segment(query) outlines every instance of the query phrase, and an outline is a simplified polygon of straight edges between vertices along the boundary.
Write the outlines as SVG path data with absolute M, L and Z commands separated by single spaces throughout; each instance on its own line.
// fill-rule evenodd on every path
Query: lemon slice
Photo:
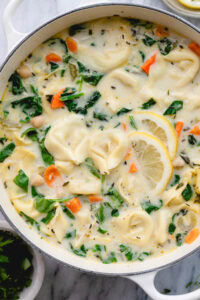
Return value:
M 146 131 L 158 138 L 164 143 L 168 150 L 171 158 L 172 160 L 174 159 L 176 155 L 178 142 L 177 135 L 172 125 L 168 120 L 168 119 L 161 115 L 153 112 L 139 111 L 134 113 L 134 118 L 136 122 L 138 129 L 143 130 L 141 131 Z
M 139 169 L 138 168 L 139 172 L 142 172 L 144 178 L 151 192 L 158 194 L 164 191 L 171 177 L 172 173 L 172 165 L 170 157 L 168 151 L 166 147 L 159 139 L 145 132 L 137 132 L 132 132 L 129 136 L 130 141 L 134 151 Z
M 200 0 L 178 0 L 180 3 L 186 7 L 194 9 L 200 9 Z

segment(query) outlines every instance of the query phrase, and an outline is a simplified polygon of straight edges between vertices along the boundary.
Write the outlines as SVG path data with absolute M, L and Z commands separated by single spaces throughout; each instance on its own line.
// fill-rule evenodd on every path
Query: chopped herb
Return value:
M 60 73 L 60 76 L 63 77 L 64 77 L 64 75 L 66 71 L 65 69 L 62 69 Z
M 39 197 L 44 198 L 44 195 L 40 193 L 39 194 L 34 186 L 32 186 L 31 189 L 32 197 Z
M 97 231 L 101 233 L 102 234 L 108 233 L 107 232 L 107 230 L 105 230 L 101 227 L 99 227 Z
M 50 68 L 51 72 L 52 72 L 59 68 L 59 65 L 57 63 L 50 61 L 49 64 L 50 64 Z
M 145 60 L 145 55 L 143 51 L 139 50 L 139 54 L 141 55 L 142 61 L 143 63 Z
M 40 230 L 40 226 L 38 222 L 34 219 L 25 214 L 24 212 L 20 211 L 20 215 L 24 217 L 27 223 L 29 223 L 33 226 L 34 225 L 36 225 L 37 229 Z
M 4 148 L 0 150 L 0 163 L 4 162 L 4 160 L 12 154 L 15 148 L 15 144 L 13 142 L 11 143 L 10 143 L 4 147 Z
M 170 224 L 169 223 L 168 231 L 171 235 L 175 232 L 176 228 L 175 222 L 175 218 L 180 215 L 184 216 L 186 215 L 188 211 L 184 209 L 182 209 L 177 213 L 176 213 L 172 216 L 172 220 Z
M 145 109 L 145 110 L 150 108 L 152 106 L 156 104 L 156 101 L 152 98 L 146 102 L 142 104 L 141 109 Z
M 10 81 L 12 85 L 12 89 L 11 89 L 13 94 L 15 95 L 19 95 L 23 93 L 25 91 L 26 91 L 25 87 L 23 85 L 22 80 L 20 76 L 17 72 L 15 72 L 10 76 L 9 81 L 9 83 Z
M 94 47 L 96 46 L 96 45 L 93 41 L 90 45 Z
M 63 206 L 63 212 L 66 213 L 67 216 L 71 219 L 75 219 L 75 217 L 69 209 L 65 206 L 64 208 Z
M 93 175 L 100 179 L 101 177 L 100 173 L 96 168 L 91 158 L 87 157 L 89 158 L 86 158 L 84 164 L 89 170 Z
M 97 219 L 100 224 L 104 222 L 105 218 L 104 213 L 104 208 L 103 204 L 100 204 L 100 206 L 96 214 L 95 215 Z
M 122 108 L 115 114 L 118 116 L 125 114 L 133 110 L 131 109 L 126 108 Z
M 191 199 L 193 192 L 190 184 L 187 184 L 185 188 L 182 193 L 183 199 L 184 197 L 185 201 L 189 201 Z
M 86 257 L 87 253 L 88 250 L 86 249 L 84 245 L 81 245 L 80 249 L 78 249 L 74 248 L 72 244 L 70 242 L 71 251 L 72 249 L 73 253 L 77 255 L 82 257 Z
M 119 215 L 119 210 L 115 208 L 111 211 L 111 216 L 114 217 L 118 217 Z
M 168 231 L 171 235 L 175 232 L 176 228 L 176 225 L 175 224 L 171 222 L 169 225 L 168 230 Z
M 106 246 L 104 245 L 96 244 L 92 250 L 92 252 L 97 252 L 106 251 Z
M 72 231 L 67 233 L 65 237 L 68 239 L 74 239 L 76 236 L 76 230 L 74 230 Z
M 149 47 L 153 46 L 156 42 L 156 40 L 155 40 L 149 36 L 147 35 L 146 34 L 142 40 L 145 45 Z
M 178 184 L 181 178 L 180 175 L 176 174 L 174 176 L 173 183 L 172 181 L 171 186 L 174 186 Z
M 196 145 L 197 143 L 197 141 L 195 137 L 193 136 L 195 135 L 189 135 L 188 138 L 188 143 L 191 145 Z
M 24 190 L 26 192 L 28 192 L 28 187 L 29 179 L 22 169 L 20 169 L 17 176 L 15 177 L 13 181 L 14 181 L 14 183 Z
M 151 254 L 147 252 L 143 252 L 139 254 L 137 260 L 142 261 L 144 261 L 145 257 L 150 255 Z
M 110 197 L 113 202 L 115 206 L 115 208 L 119 208 L 124 203 L 124 199 L 118 191 L 113 187 L 109 188 L 109 189 L 106 195 L 110 196 Z
M 0 144 L 4 145 L 4 144 L 7 140 L 7 138 L 5 137 L 1 137 L 0 140 Z
M 34 128 L 29 128 L 25 130 L 21 135 L 21 137 L 27 136 L 29 138 L 33 141 L 37 141 L 38 139 L 38 134 L 36 129 Z
M 131 248 L 122 244 L 118 247 L 120 247 L 120 252 L 125 254 L 126 259 L 129 261 L 131 261 L 133 258 L 133 254 Z
M 183 233 L 178 233 L 178 235 L 177 233 L 175 237 L 176 243 L 176 244 L 179 248 L 184 242 L 185 234 Z
M 183 107 L 183 101 L 179 100 L 175 100 L 175 102 L 174 100 L 163 114 L 164 115 L 175 115 L 177 112 L 178 111 L 182 109 Z
M 52 220 L 55 215 L 56 210 L 55 209 L 50 211 L 49 211 L 46 216 L 47 217 L 45 217 L 40 221 L 43 222 L 45 224 L 49 224 L 51 220 Z
M 105 259 L 100 256 L 101 261 L 105 264 L 108 264 L 117 262 L 117 259 L 115 255 L 115 252 L 111 252 L 108 257 L 108 258 Z
M 129 115 L 129 120 L 132 127 L 133 128 L 137 130 L 138 129 L 135 121 L 133 116 Z
M 158 205 L 153 204 L 149 201 L 143 202 L 141 205 L 144 210 L 149 214 L 151 214 L 152 211 L 156 211 L 160 209 L 163 205 L 163 201 L 161 199 L 159 200 L 160 204 Z
M 166 55 L 170 53 L 170 51 L 174 49 L 174 44 L 167 38 L 165 37 L 158 42 L 158 47 L 160 51 L 160 52 L 162 55 Z
M 74 36 L 76 34 L 80 32 L 86 28 L 84 25 L 80 24 L 74 24 L 76 25 L 72 25 L 69 29 L 69 34 L 70 36 Z
M 93 112 L 93 116 L 94 118 L 99 120 L 102 121 L 108 121 L 108 116 L 106 114 L 102 113 Z

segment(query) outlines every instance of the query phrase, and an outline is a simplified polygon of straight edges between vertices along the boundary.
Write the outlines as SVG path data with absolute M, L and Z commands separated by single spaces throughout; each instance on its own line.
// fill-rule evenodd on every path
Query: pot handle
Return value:
M 200 298 L 200 289 L 198 289 L 192 292 L 186 294 L 176 295 L 168 295 L 162 294 L 156 289 L 154 281 L 155 281 L 155 278 L 158 272 L 149 272 L 151 273 L 140 274 L 142 275 L 125 276 L 125 278 L 126 278 L 133 281 L 139 285 L 152 299 L 157 300 L 189 300 L 187 299 L 194 300 L 199 300 Z
M 17 7 L 21 1 L 22 0 L 10 0 L 8 5 L 6 7 L 3 14 L 3 25 L 5 33 L 7 40 L 8 51 L 10 52 L 16 45 L 18 43 L 27 35 L 26 33 L 22 33 L 17 31 L 14 27 L 12 23 L 12 18 L 15 12 Z

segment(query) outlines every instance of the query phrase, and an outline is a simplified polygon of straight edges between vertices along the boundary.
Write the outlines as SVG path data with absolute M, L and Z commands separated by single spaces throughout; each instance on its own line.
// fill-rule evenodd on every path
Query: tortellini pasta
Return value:
M 55 215 L 51 221 L 47 226 L 47 230 L 48 229 L 54 232 L 56 237 L 59 242 L 61 242 L 67 231 L 69 225 L 67 219 L 62 210 L 60 206 L 59 205 L 56 209 L 56 211 Z

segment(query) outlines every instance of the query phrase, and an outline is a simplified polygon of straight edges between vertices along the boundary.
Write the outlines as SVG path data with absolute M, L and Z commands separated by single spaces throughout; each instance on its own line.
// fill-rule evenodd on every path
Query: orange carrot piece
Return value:
M 51 103 L 51 108 L 54 109 L 60 108 L 65 106 L 64 102 L 59 100 L 61 99 L 60 98 L 65 89 L 60 90 L 57 94 L 56 93 L 53 97 Z
M 190 134 L 191 133 L 195 135 L 200 135 L 200 129 L 198 125 L 196 125 L 190 130 Z
M 197 228 L 195 228 L 191 230 L 187 235 L 185 239 L 185 242 L 189 244 L 193 243 L 198 237 L 200 233 L 200 230 Z
M 176 131 L 179 138 L 184 124 L 182 121 L 178 121 L 176 124 Z
M 123 122 L 122 125 L 124 131 L 128 130 L 127 129 L 127 127 L 126 123 Z
M 62 61 L 62 58 L 58 55 L 55 53 L 49 53 L 46 57 L 46 61 L 47 63 L 52 62 L 58 62 Z
M 76 197 L 72 199 L 69 201 L 65 203 L 67 204 L 65 204 L 67 208 L 68 208 L 74 213 L 76 213 L 81 209 L 82 205 L 79 199 L 79 198 Z
M 124 160 L 128 160 L 130 158 L 131 154 L 131 149 L 129 149 L 126 154 L 124 158 Z
M 131 173 L 136 173 L 138 170 L 135 164 L 133 162 L 130 166 L 129 171 Z
M 90 198 L 89 199 L 90 203 L 92 203 L 99 202 L 103 200 L 103 198 L 96 195 L 92 195 L 88 197 Z
M 76 53 L 78 50 L 78 44 L 77 43 L 73 38 L 69 37 L 68 37 L 66 41 L 68 48 L 71 52 Z
M 193 42 L 189 44 L 188 47 L 188 48 L 194 52 L 199 56 L 200 56 L 200 47 L 197 43 Z
M 145 62 L 141 67 L 142 70 L 147 74 L 149 74 L 150 66 L 151 68 L 152 64 L 154 64 L 156 60 L 156 54 L 155 54 L 146 61 Z
M 54 165 L 50 165 L 45 171 L 44 174 L 44 178 L 47 185 L 51 187 L 53 183 L 56 178 L 61 176 L 60 172 L 59 171 Z
M 159 37 L 168 37 L 169 35 L 169 31 L 163 27 L 159 26 L 158 26 L 155 32 L 155 35 Z

